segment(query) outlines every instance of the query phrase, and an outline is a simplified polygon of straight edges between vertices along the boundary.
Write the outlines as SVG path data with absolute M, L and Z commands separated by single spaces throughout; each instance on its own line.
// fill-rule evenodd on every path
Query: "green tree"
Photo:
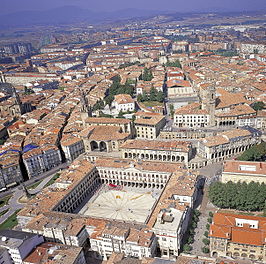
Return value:
M 261 184 L 253 182 L 248 183 L 242 182 L 235 183 L 229 182 L 227 183 L 215 182 L 210 185 L 209 190 L 209 197 L 212 203 L 217 206 L 221 208 L 228 208 L 246 211 L 260 211 L 264 209 L 266 197 L 266 185 L 263 183 Z
M 154 78 L 153 77 L 151 70 L 149 70 L 149 69 L 145 67 L 143 73 L 139 76 L 139 80 L 150 81 Z
M 208 254 L 210 251 L 208 247 L 203 247 L 202 250 L 203 253 Z
M 207 220 L 209 224 L 210 223 L 211 225 L 212 221 L 212 218 L 209 217 Z
M 105 97 L 105 99 L 104 99 L 106 104 L 110 106 L 111 108 L 111 105 L 114 99 L 114 96 L 112 95 L 107 95 L 109 96 Z
M 209 232 L 207 231 L 205 231 L 204 234 L 205 237 L 208 237 L 209 236 Z
M 213 215 L 213 212 L 210 211 L 209 213 L 209 217 L 211 217 L 212 219 Z
M 187 253 L 188 253 L 192 250 L 192 246 L 191 246 L 187 244 L 186 243 L 183 247 L 183 251 Z
M 123 111 L 121 109 L 118 115 L 118 118 L 126 118 L 122 115 L 124 115 Z
M 261 161 L 265 160 L 266 154 L 266 142 L 261 142 L 260 144 L 252 146 L 251 148 L 247 150 L 238 157 L 238 160 L 247 161 Z
M 142 94 L 138 94 L 137 99 L 138 102 L 142 102 L 143 101 L 143 97 Z
M 104 101 L 100 99 L 100 100 L 97 101 L 95 105 L 94 103 L 93 110 L 94 111 L 104 109 Z
M 266 199 L 265 202 L 263 213 L 263 216 L 266 217 Z
M 259 101 L 255 102 L 253 105 L 252 103 L 252 108 L 256 111 L 258 111 L 264 109 L 265 105 L 265 103 L 261 101 Z
M 146 91 L 144 91 L 142 95 L 143 101 L 149 101 L 149 97 Z
M 181 64 L 179 60 L 177 60 L 173 62 L 167 62 L 166 65 L 168 67 L 175 67 L 182 68 Z
M 210 243 L 210 240 L 206 238 L 203 238 L 202 241 L 207 247 Z
M 175 112 L 173 103 L 172 105 L 171 103 L 169 107 L 170 109 L 170 113 L 172 120 L 174 118 L 174 114 Z
M 156 101 L 157 100 L 158 92 L 153 86 L 150 90 L 150 100 L 152 101 Z
M 163 102 L 165 98 L 165 96 L 163 92 L 161 91 L 160 90 L 157 94 L 157 99 L 155 99 L 159 102 Z
M 187 241 L 188 244 L 192 244 L 194 241 L 194 240 L 193 236 L 190 236 Z

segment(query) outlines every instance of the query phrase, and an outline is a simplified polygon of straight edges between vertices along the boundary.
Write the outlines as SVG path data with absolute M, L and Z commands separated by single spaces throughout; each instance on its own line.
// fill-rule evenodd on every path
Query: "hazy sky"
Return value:
M 174 11 L 178 12 L 189 11 L 232 11 L 266 10 L 266 0 L 0 0 L 0 13 L 3 14 L 24 10 L 35 10 L 46 9 L 68 5 L 73 5 L 86 8 L 95 11 L 112 11 L 127 8 L 147 9 L 154 10 Z

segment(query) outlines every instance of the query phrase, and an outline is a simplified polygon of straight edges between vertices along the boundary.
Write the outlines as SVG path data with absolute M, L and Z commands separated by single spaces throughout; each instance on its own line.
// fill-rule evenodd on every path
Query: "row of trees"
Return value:
M 144 90 L 143 94 L 139 94 L 137 98 L 137 99 L 139 102 L 150 101 L 154 101 L 163 102 L 165 97 L 164 93 L 161 91 L 159 91 L 153 87 L 150 90 L 149 94 L 145 91 Z
M 231 57 L 239 55 L 237 54 L 239 53 L 235 50 L 231 50 L 219 49 L 213 52 L 217 55 L 225 56 L 226 57 Z
M 266 142 L 263 142 L 257 145 L 252 146 L 251 148 L 247 150 L 238 157 L 238 160 L 247 161 L 265 161 L 266 157 Z
M 213 219 L 213 214 L 210 210 L 209 215 L 209 216 L 207 220 L 209 222 L 206 225 L 206 231 L 204 233 L 204 239 L 203 237 L 202 241 L 204 245 L 202 248 L 202 252 L 206 254 L 208 254 L 210 252 L 209 245 L 210 245 L 209 234 L 210 224 L 212 223 Z
M 266 208 L 266 185 L 263 183 L 261 184 L 253 182 L 249 183 L 243 182 L 234 183 L 230 181 L 231 182 L 223 183 L 219 182 L 215 182 L 210 185 L 209 192 L 209 197 L 212 203 L 217 206 L 221 208 L 227 208 L 239 210 L 244 211 L 261 211 Z
M 197 210 L 193 210 L 192 212 L 192 216 L 190 222 L 188 226 L 187 232 L 186 232 L 184 244 L 182 249 L 185 253 L 189 253 L 192 249 L 191 243 L 192 245 L 194 242 L 195 230 L 197 226 L 199 220 L 200 212 Z

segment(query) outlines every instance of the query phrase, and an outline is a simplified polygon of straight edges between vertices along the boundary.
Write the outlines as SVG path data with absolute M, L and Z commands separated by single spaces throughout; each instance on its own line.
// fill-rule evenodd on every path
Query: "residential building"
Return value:
M 140 139 L 155 139 L 159 135 L 160 131 L 165 125 L 166 121 L 164 116 L 159 114 L 142 112 L 138 112 L 134 115 L 136 116 L 136 120 L 134 121 L 135 125 L 136 133 L 136 137 Z
M 83 140 L 77 137 L 73 136 L 64 136 L 61 141 L 62 150 L 63 150 L 66 160 L 66 161 L 70 162 L 77 158 L 79 155 L 85 152 L 85 149 Z
M 117 119 L 113 118 L 97 117 L 90 117 L 86 119 L 85 124 L 86 127 L 93 126 L 116 126 L 120 128 L 121 128 L 122 132 L 129 133 L 132 135 L 134 135 L 134 133 L 133 126 L 131 121 L 127 119 Z
M 0 189 L 5 189 L 9 187 L 13 186 L 24 181 L 23 176 L 21 171 L 20 162 L 21 162 L 20 153 L 21 148 L 17 146 L 7 144 L 0 148 Z
M 174 125 L 181 128 L 202 128 L 210 126 L 210 114 L 206 109 L 202 109 L 202 108 L 200 103 L 193 103 L 182 107 L 175 110 L 174 119 Z
M 54 145 L 48 145 L 41 147 L 37 147 L 23 154 L 23 161 L 27 171 L 29 177 L 34 177 L 59 165 L 62 163 L 62 159 L 60 151 L 58 147 Z
M 81 247 L 77 247 L 64 245 L 58 243 L 50 242 L 46 242 L 39 245 L 33 249 L 27 257 L 23 259 L 23 264 L 39 264 L 48 262 L 52 262 L 56 264 L 64 263 L 65 264 L 86 264 L 86 261 L 83 249 Z
M 44 238 L 41 235 L 30 233 L 20 231 L 10 230 L 1 230 L 0 233 L 0 247 L 7 249 L 11 259 L 13 263 L 17 264 L 21 264 L 24 258 L 37 246 L 43 242 L 44 242 Z
M 134 257 L 140 259 L 147 257 L 154 257 L 155 255 L 157 240 L 153 232 L 146 230 L 139 230 L 132 228 L 128 228 L 118 227 L 110 225 L 110 226 L 107 225 L 101 232 L 92 236 L 90 240 L 92 249 L 97 252 L 100 252 L 104 260 L 106 260 L 111 256 L 113 252 L 119 253 L 123 253 L 129 257 Z
M 258 111 L 257 114 L 256 128 L 264 131 L 266 130 L 266 111 Z
M 158 242 L 162 257 L 165 258 L 171 259 L 175 258 L 179 255 L 182 241 L 184 235 L 187 229 L 189 223 L 190 215 L 190 209 L 186 207 L 181 209 L 171 208 L 162 209 L 160 213 L 158 214 L 156 222 L 152 229 L 158 238 Z
M 123 132 L 121 127 L 120 126 L 116 126 L 108 125 L 109 126 L 102 125 L 98 125 L 100 126 L 89 126 L 79 133 L 79 137 L 83 140 L 83 143 L 85 148 L 85 152 L 90 152 L 94 151 L 105 152 L 119 151 L 120 147 L 121 144 L 124 143 L 127 139 L 131 138 L 131 134 L 128 132 Z

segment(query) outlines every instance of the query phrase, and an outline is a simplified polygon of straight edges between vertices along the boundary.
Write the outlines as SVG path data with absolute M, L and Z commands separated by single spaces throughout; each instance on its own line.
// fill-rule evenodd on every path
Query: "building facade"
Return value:
M 145 160 L 167 162 L 181 162 L 188 163 L 191 158 L 192 154 L 192 144 L 188 142 L 178 141 L 162 141 L 156 140 L 157 141 L 148 140 L 136 139 L 134 140 L 128 140 L 123 144 L 122 144 L 120 148 L 122 152 L 122 158 L 136 159 Z
M 243 215 L 238 215 L 227 213 L 221 213 L 219 212 L 214 214 L 213 222 L 210 228 L 209 236 L 210 240 L 210 252 L 211 256 L 218 257 L 231 257 L 236 258 L 247 259 L 264 263 L 266 262 L 265 230 L 265 226 L 266 222 L 263 217 L 259 217 Z
M 158 238 L 158 242 L 162 257 L 165 258 L 171 259 L 175 258 L 179 255 L 183 237 L 186 231 L 189 222 L 190 212 L 190 208 L 184 208 L 183 210 L 179 210 L 175 208 L 168 208 L 164 209 L 158 214 L 156 224 L 153 226 L 153 230 Z
M 165 117 L 161 115 L 154 115 L 147 113 L 143 113 L 141 114 L 136 114 L 136 119 L 134 123 L 135 123 L 136 137 L 139 139 L 153 139 L 157 138 L 159 134 L 161 129 L 165 126 L 166 122 Z
M 225 161 L 223 168 L 222 177 L 222 182 L 225 183 L 231 181 L 235 183 L 240 182 L 244 182 L 249 183 L 251 182 L 266 183 L 266 166 L 265 162 L 258 162 L 236 161 Z
M 208 160 L 208 162 L 218 162 L 227 159 L 231 158 L 240 154 L 254 145 L 260 143 L 261 139 L 261 133 L 257 130 L 249 128 L 244 128 L 240 129 L 235 129 L 217 134 L 217 135 L 212 137 L 208 137 L 199 141 L 198 146 L 198 154 L 202 157 Z

